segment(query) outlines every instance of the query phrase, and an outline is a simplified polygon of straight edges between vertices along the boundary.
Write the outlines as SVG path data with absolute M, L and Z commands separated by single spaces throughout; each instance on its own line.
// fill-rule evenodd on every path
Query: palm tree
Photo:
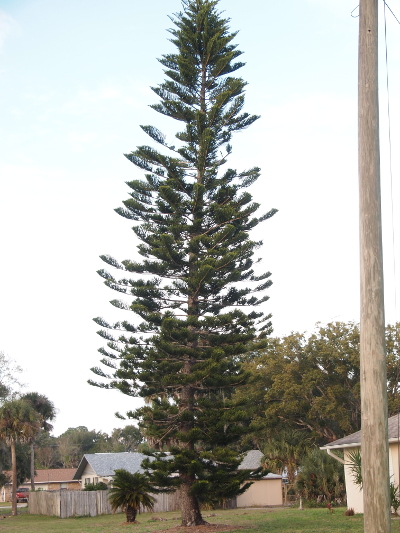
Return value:
M 312 446 L 309 450 L 305 458 L 302 460 L 296 480 L 296 491 L 302 496 L 308 499 L 316 499 L 323 494 L 329 503 L 333 498 L 344 498 L 345 490 L 344 466 L 316 446 Z
M 290 428 L 279 432 L 275 437 L 272 437 L 264 447 L 264 462 L 267 467 L 273 469 L 282 470 L 286 469 L 288 477 L 288 483 L 293 485 L 296 472 L 302 459 L 306 455 L 311 439 L 304 432 Z
M 0 438 L 4 440 L 11 449 L 12 473 L 12 514 L 14 517 L 17 513 L 17 503 L 16 499 L 17 481 L 16 446 L 16 442 L 24 443 L 29 442 L 39 431 L 41 424 L 41 418 L 38 414 L 32 407 L 30 403 L 22 399 L 16 399 L 4 402 L 0 409 Z
M 31 392 L 22 396 L 23 399 L 30 403 L 33 409 L 37 412 L 41 419 L 41 429 L 48 433 L 54 428 L 48 421 L 53 420 L 56 415 L 54 404 L 44 395 L 35 392 Z M 31 490 L 35 491 L 34 481 L 35 471 L 35 467 L 34 446 L 37 435 L 34 435 L 30 441 L 30 452 L 31 450 L 30 459 L 31 463 L 30 466 Z
M 135 522 L 137 514 L 141 507 L 145 509 L 152 510 L 156 499 L 148 493 L 156 491 L 151 485 L 147 476 L 138 472 L 133 474 L 123 469 L 116 469 L 113 481 L 113 488 L 110 488 L 109 499 L 112 509 L 114 512 L 120 507 L 126 512 L 126 520 L 129 524 Z

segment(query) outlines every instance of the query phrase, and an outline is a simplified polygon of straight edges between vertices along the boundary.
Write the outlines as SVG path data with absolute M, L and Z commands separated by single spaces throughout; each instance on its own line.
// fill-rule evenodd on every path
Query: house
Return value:
M 349 454 L 361 448 L 361 430 L 352 434 L 330 443 L 320 448 L 326 451 L 330 455 L 344 464 L 347 499 L 347 504 L 349 508 L 353 508 L 356 513 L 363 513 L 363 492 L 355 483 L 350 468 Z M 399 485 L 399 462 L 400 442 L 399 435 L 400 415 L 394 415 L 388 419 L 389 462 L 389 471 L 391 478 L 395 485 Z M 335 454 L 335 450 L 341 450 L 344 454 L 344 459 L 342 459 Z
M 238 508 L 245 507 L 256 507 L 279 506 L 283 505 L 282 476 L 280 475 L 269 473 L 261 479 L 254 481 L 252 485 L 242 494 L 236 497 L 236 504 Z M 264 454 L 258 450 L 249 450 L 246 454 L 242 462 L 239 466 L 239 470 L 257 470 L 261 465 Z
M 112 479 L 116 469 L 125 469 L 132 473 L 138 472 L 142 472 L 141 463 L 147 456 L 138 452 L 125 452 L 121 453 L 105 453 L 85 454 L 80 463 L 74 475 L 74 479 L 79 481 L 82 487 L 88 484 L 103 482 L 108 484 Z M 261 507 L 268 506 L 283 505 L 282 486 L 282 476 L 274 474 L 269 474 L 259 480 L 255 481 L 244 494 L 237 496 L 236 501 L 237 507 Z M 255 470 L 260 467 L 263 454 L 257 450 L 250 450 L 245 456 L 239 467 L 241 469 Z
M 66 469 L 41 469 L 37 470 L 34 480 L 35 490 L 51 491 L 60 490 L 80 490 L 81 488 L 79 481 L 73 479 L 76 469 L 72 468 Z M 12 486 L 10 482 L 0 489 L 0 501 L 11 501 L 11 494 Z M 30 480 L 28 480 L 22 484 L 20 484 L 18 488 L 31 488 Z M 10 477 L 11 479 L 11 472 L 5 472 Z
M 131 473 L 140 472 L 144 471 L 141 467 L 141 463 L 147 456 L 138 452 L 122 452 L 118 453 L 103 453 L 85 454 L 82 459 L 73 477 L 74 480 L 78 480 L 82 488 L 89 484 L 96 484 L 100 482 L 108 483 L 112 480 L 117 469 L 124 469 Z

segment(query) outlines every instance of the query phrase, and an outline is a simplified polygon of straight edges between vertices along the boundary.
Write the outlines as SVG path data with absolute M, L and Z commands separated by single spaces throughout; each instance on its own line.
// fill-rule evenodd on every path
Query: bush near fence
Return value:
M 105 514 L 113 514 L 108 499 L 108 491 L 104 490 L 98 491 L 74 491 L 62 490 L 60 491 L 40 491 L 30 493 L 29 504 L 29 513 L 64 518 L 79 516 L 95 516 Z M 176 511 L 180 509 L 179 502 L 179 496 L 177 493 L 155 494 L 156 501 L 153 512 L 157 513 L 161 512 Z

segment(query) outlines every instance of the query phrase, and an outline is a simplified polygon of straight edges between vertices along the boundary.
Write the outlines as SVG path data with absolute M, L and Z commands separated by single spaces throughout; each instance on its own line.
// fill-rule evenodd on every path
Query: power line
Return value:
M 387 7 L 392 14 L 396 21 L 400 24 L 400 20 L 397 17 L 393 11 L 387 3 L 386 0 L 383 0 L 385 7 Z M 359 16 L 359 14 L 355 15 L 352 14 L 359 8 L 359 5 L 357 5 L 351 12 L 351 16 L 354 18 L 358 18 Z
M 391 125 L 390 100 L 388 65 L 388 54 L 387 31 L 387 26 L 386 7 L 390 9 L 385 0 L 384 1 L 384 26 L 385 48 L 386 70 L 387 107 L 388 129 L 389 155 L 389 167 L 390 181 L 391 203 L 392 234 L 393 263 L 394 287 L 395 320 L 397 320 L 397 298 L 396 275 L 395 239 L 394 211 L 393 188 L 392 154 Z
M 396 21 L 400 24 L 400 21 L 396 16 L 385 0 L 383 0 L 385 7 L 387 7 L 392 14 Z M 386 32 L 386 17 L 385 19 L 385 34 Z

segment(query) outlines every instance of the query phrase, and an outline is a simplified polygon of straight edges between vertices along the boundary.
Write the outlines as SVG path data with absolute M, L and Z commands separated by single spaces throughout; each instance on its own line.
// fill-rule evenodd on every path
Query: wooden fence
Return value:
M 88 491 L 63 490 L 59 491 L 45 491 L 31 492 L 29 500 L 29 513 L 42 515 L 55 516 L 62 518 L 67 518 L 77 516 L 94 516 L 112 513 L 111 507 L 108 500 L 108 491 Z M 177 493 L 172 493 L 168 494 L 159 494 L 155 495 L 156 501 L 153 512 L 159 513 L 160 512 L 175 511 L 180 509 L 179 502 L 179 497 Z

